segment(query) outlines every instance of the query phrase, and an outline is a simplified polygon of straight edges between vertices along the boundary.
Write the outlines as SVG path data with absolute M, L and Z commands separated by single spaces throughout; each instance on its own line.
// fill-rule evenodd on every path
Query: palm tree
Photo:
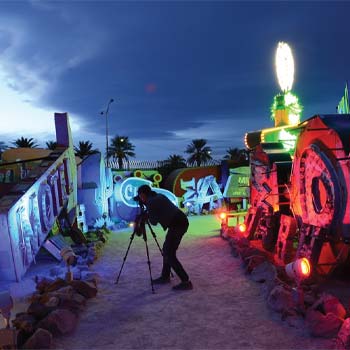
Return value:
M 171 155 L 164 161 L 165 165 L 172 169 L 185 168 L 186 166 L 186 160 L 180 155 L 174 154 L 172 155 Z
M 14 148 L 36 148 L 39 146 L 33 138 L 25 138 L 22 136 L 21 138 L 17 139 L 11 143 L 17 147 Z
M 187 160 L 192 166 L 195 162 L 198 167 L 203 163 L 206 163 L 207 161 L 212 159 L 211 152 L 211 147 L 207 146 L 206 147 L 207 141 L 208 140 L 202 139 L 194 139 L 187 147 L 186 151 L 184 152 L 190 154 L 189 158 Z
M 245 149 L 234 148 L 230 148 L 226 150 L 227 153 L 224 157 L 224 159 L 230 160 L 238 164 L 247 164 L 249 158 L 249 154 L 247 150 Z
M 83 159 L 87 156 L 93 154 L 95 154 L 99 152 L 98 149 L 93 149 L 93 144 L 89 141 L 79 141 L 79 143 L 78 147 L 74 146 L 74 149 L 75 155 Z
M 47 141 L 46 143 L 47 149 L 51 150 L 55 150 L 55 149 L 57 146 L 57 142 L 55 141 Z
M 123 162 L 124 158 L 127 162 L 129 159 L 129 157 L 134 157 L 135 155 L 134 151 L 135 147 L 129 140 L 127 136 L 121 136 L 117 135 L 111 140 L 111 144 L 108 148 L 108 156 L 113 156 L 117 158 L 119 169 L 123 169 Z

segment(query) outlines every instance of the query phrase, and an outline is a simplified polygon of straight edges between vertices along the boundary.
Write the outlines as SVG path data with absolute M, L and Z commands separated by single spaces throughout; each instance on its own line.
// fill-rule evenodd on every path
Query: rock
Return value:
M 95 297 L 97 293 L 97 289 L 95 285 L 92 283 L 87 281 L 79 280 L 74 280 L 70 282 L 70 284 L 78 293 L 82 295 L 86 298 L 90 298 Z
M 336 348 L 339 349 L 346 349 L 346 350 L 350 349 L 350 318 L 347 318 L 343 323 L 338 333 L 336 341 Z
M 38 291 L 36 292 L 35 292 L 31 295 L 27 297 L 26 301 L 29 303 L 36 301 L 38 301 L 42 298 L 42 294 Z
M 37 322 L 36 318 L 32 315 L 27 313 L 20 313 L 16 314 L 16 318 L 12 321 L 13 326 L 18 330 L 22 330 L 26 333 L 28 334 L 32 334 L 34 332 L 36 323 Z
M 310 291 L 304 292 L 304 303 L 306 307 L 310 307 L 315 304 L 316 300 L 317 302 L 317 297 L 313 291 L 311 289 Z
M 241 248 L 248 247 L 250 246 L 250 241 L 247 239 L 243 237 L 239 237 L 235 239 L 235 243 L 237 246 Z
M 250 247 L 238 247 L 238 250 L 240 255 L 243 260 L 247 263 L 250 257 L 255 256 L 265 256 L 265 254 L 261 251 L 256 248 Z
M 49 331 L 54 335 L 62 335 L 67 334 L 73 331 L 76 326 L 78 321 L 78 317 L 74 313 L 69 310 L 65 309 L 58 309 L 53 311 L 42 320 L 38 323 L 38 327 L 45 329 Z
M 74 288 L 70 285 L 68 285 L 66 286 L 56 290 L 57 291 L 53 292 L 53 295 L 59 296 L 63 294 L 64 295 L 73 295 L 75 292 Z
M 328 313 L 325 315 L 318 311 L 312 309 L 308 309 L 306 313 L 305 323 L 307 328 L 309 332 L 312 336 L 327 338 L 335 337 L 337 334 L 341 326 L 342 326 L 343 320 L 332 313 Z
M 68 282 L 65 280 L 61 278 L 58 278 L 48 286 L 45 290 L 45 292 L 51 292 L 66 286 L 68 285 Z
M 44 300 L 46 301 L 35 301 L 30 304 L 27 310 L 27 313 L 31 315 L 37 319 L 38 320 L 39 320 L 47 316 L 54 308 L 46 305 L 44 304 L 50 299 L 48 298 Z
M 50 278 L 36 276 L 35 280 L 36 284 L 36 289 L 41 293 L 43 293 L 50 284 L 54 282 L 54 280 Z
M 50 297 L 49 299 L 44 305 L 50 308 L 54 308 L 58 307 L 59 303 L 60 303 L 60 299 L 58 297 L 54 296 Z
M 261 283 L 271 280 L 275 280 L 277 276 L 277 274 L 275 266 L 265 260 L 265 261 L 255 267 L 252 271 L 250 276 L 253 281 Z
M 313 304 L 311 308 L 315 310 L 317 310 L 324 314 L 331 313 L 335 314 L 338 317 L 344 319 L 346 316 L 346 310 L 339 300 L 339 299 L 332 295 L 331 294 L 323 293 L 317 301 Z
M 25 343 L 22 347 L 24 349 L 49 349 L 51 348 L 52 340 L 52 334 L 47 330 L 40 328 L 38 328 L 35 332 Z
M 91 282 L 97 287 L 97 284 L 100 279 L 100 276 L 96 273 L 89 271 L 82 271 L 82 277 L 81 279 L 86 281 Z
M 281 312 L 288 313 L 290 309 L 294 309 L 296 307 L 296 303 L 291 292 L 285 288 L 281 285 L 276 285 L 271 291 L 267 299 L 267 303 L 269 307 L 273 310 L 277 312 Z
M 68 295 L 66 297 L 62 297 L 60 300 L 59 309 L 67 309 L 78 315 L 80 311 L 84 310 L 83 309 L 86 304 L 86 298 L 80 294 L 75 292 L 72 296 Z
M 261 284 L 260 291 L 261 295 L 266 299 L 268 298 L 271 292 L 278 284 L 279 283 L 275 280 L 266 280 L 266 282 Z
M 264 256 L 260 255 L 256 255 L 249 257 L 246 261 L 247 264 L 246 269 L 247 273 L 249 273 L 249 274 L 257 267 L 261 264 L 265 262 L 266 262 L 266 258 Z

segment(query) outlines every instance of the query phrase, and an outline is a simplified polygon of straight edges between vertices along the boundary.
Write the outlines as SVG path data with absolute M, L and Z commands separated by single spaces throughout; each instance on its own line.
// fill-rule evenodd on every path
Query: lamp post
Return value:
M 106 110 L 100 113 L 102 116 L 105 115 L 106 133 L 106 161 L 108 161 L 108 129 L 108 115 L 110 104 L 115 101 L 113 100 L 115 99 L 111 98 L 108 103 Z

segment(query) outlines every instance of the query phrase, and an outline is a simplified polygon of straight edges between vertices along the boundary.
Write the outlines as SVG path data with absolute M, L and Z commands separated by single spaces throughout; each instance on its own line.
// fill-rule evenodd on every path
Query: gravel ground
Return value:
M 99 260 L 95 263 L 93 269 L 101 275 L 98 296 L 88 302 L 86 309 L 81 315 L 79 326 L 72 335 L 54 339 L 54 346 L 59 349 L 242 349 L 329 349 L 333 346 L 330 340 L 310 337 L 305 331 L 290 327 L 280 319 L 280 315 L 269 310 L 260 292 L 259 285 L 249 279 L 241 267 L 239 259 L 232 257 L 228 243 L 219 237 L 219 222 L 212 216 L 190 217 L 190 227 L 179 248 L 178 255 L 189 274 L 194 286 L 192 291 L 172 291 L 171 286 L 179 282 L 175 276 L 170 285 L 156 286 L 156 293 L 152 295 L 144 241 L 137 236 L 133 241 L 118 285 L 114 284 L 129 242 L 130 231 L 112 233 Z M 161 270 L 161 256 L 152 236 L 148 234 L 153 277 L 158 277 Z M 162 244 L 165 235 L 158 226 L 156 230 L 158 241 Z

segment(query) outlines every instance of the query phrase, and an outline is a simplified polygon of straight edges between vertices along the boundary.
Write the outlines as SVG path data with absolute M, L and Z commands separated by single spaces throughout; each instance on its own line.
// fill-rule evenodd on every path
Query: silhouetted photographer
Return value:
M 181 283 L 173 287 L 174 290 L 189 290 L 193 288 L 192 284 L 187 273 L 178 259 L 176 253 L 182 238 L 188 229 L 189 223 L 186 215 L 164 195 L 155 192 L 147 185 L 141 185 L 138 190 L 138 195 L 134 200 L 138 200 L 141 205 L 143 204 L 147 207 L 147 212 L 149 222 L 153 225 L 160 223 L 164 230 L 167 230 L 165 241 L 163 245 L 163 266 L 161 276 L 153 281 L 154 284 L 163 284 L 170 283 L 170 278 L 171 268 L 173 269 L 180 279 Z

